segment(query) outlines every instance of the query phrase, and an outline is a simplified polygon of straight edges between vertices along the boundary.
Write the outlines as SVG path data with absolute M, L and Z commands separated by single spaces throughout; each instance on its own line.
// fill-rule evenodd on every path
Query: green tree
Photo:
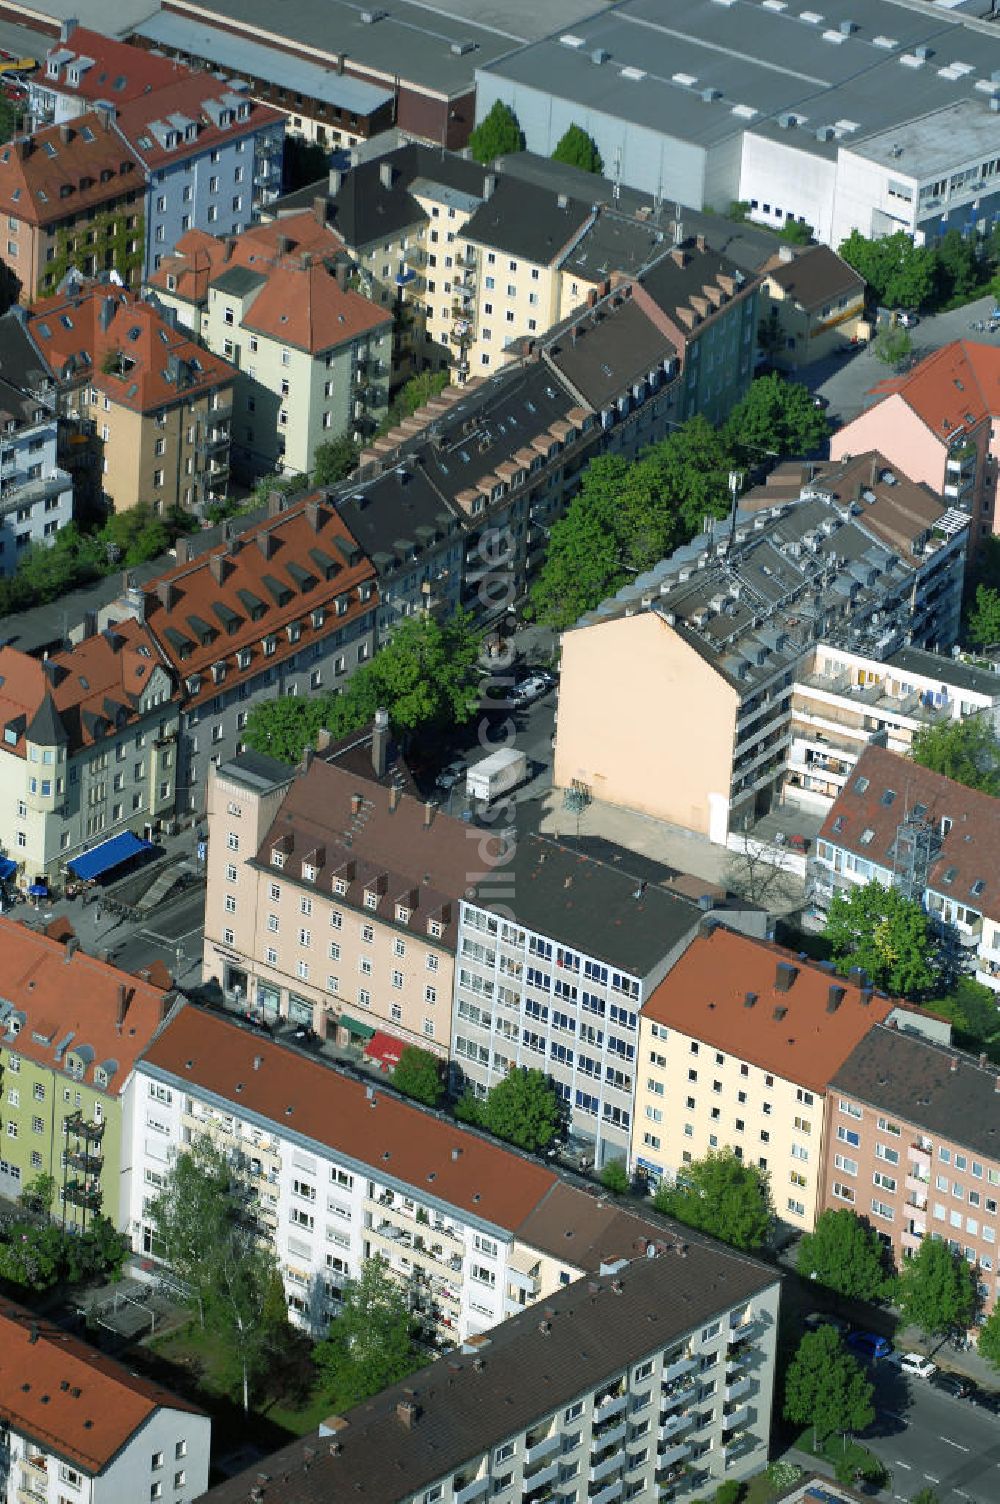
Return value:
M 228 1217 L 220 1243 L 206 1247 L 205 1260 L 208 1270 L 206 1315 L 209 1330 L 215 1333 L 233 1361 L 240 1384 L 244 1414 L 249 1414 L 251 1385 L 265 1374 L 272 1351 L 277 1347 L 288 1323 L 280 1272 L 273 1252 L 261 1244 L 255 1227 L 245 1212 Z
M 867 281 L 870 298 L 877 304 L 894 308 L 920 308 L 932 300 L 935 288 L 937 262 L 934 248 L 918 247 L 904 231 L 873 240 L 867 239 L 856 230 L 839 246 L 839 254 Z
M 1000 643 L 1000 590 L 980 584 L 976 586 L 975 603 L 968 615 L 968 635 L 971 642 L 980 647 L 990 647 Z
M 570 125 L 556 146 L 552 154 L 552 160 L 584 170 L 591 173 L 599 174 L 603 172 L 603 161 L 594 139 L 576 123 Z
M 803 1336 L 786 1373 L 784 1397 L 784 1417 L 796 1425 L 813 1425 L 814 1446 L 834 1434 L 846 1434 L 861 1431 L 874 1419 L 873 1388 L 855 1359 L 845 1350 L 839 1334 L 830 1326 L 826 1325 Z
M 328 151 L 324 147 L 301 136 L 289 134 L 283 138 L 282 181 L 283 192 L 287 194 L 315 184 L 317 194 L 327 195 L 329 160 Z
M 57 1185 L 54 1175 L 47 1173 L 39 1173 L 25 1184 L 18 1198 L 19 1203 L 27 1210 L 39 1214 L 46 1214 L 51 1211 L 55 1197 Z
M 525 149 L 525 139 L 516 116 L 508 106 L 498 99 L 487 114 L 470 135 L 469 146 L 472 157 L 486 166 L 499 156 L 520 152 Z
M 928 1236 L 923 1238 L 915 1255 L 905 1262 L 898 1281 L 898 1304 L 905 1323 L 919 1327 L 927 1341 L 936 1336 L 944 1336 L 966 1328 L 972 1323 L 977 1297 L 975 1274 L 960 1252 L 953 1252 L 946 1243 Z
M 540 1152 L 552 1143 L 562 1123 L 563 1115 L 559 1098 L 551 1081 L 538 1069 L 515 1068 L 493 1086 L 482 1103 L 477 1105 L 477 1120 L 482 1127 L 494 1135 L 528 1152 Z
M 424 406 L 449 385 L 451 373 L 446 369 L 437 371 L 425 370 L 410 378 L 397 393 L 379 430 L 384 434 Z
M 741 1249 L 750 1250 L 762 1248 L 771 1233 L 774 1217 L 768 1172 L 738 1158 L 730 1147 L 713 1151 L 685 1166 L 683 1173 L 672 1185 L 661 1184 L 653 1198 L 655 1210 Z
M 814 234 L 814 226 L 797 220 L 787 219 L 778 232 L 779 238 L 787 243 L 803 246 L 807 246 L 812 242 Z
M 718 1485 L 713 1496 L 713 1504 L 740 1504 L 744 1497 L 746 1489 L 746 1484 L 742 1480 L 729 1479 Z
M 745 453 L 750 463 L 760 463 L 762 451 L 769 451 L 780 457 L 805 455 L 819 448 L 829 436 L 830 425 L 823 411 L 817 407 L 809 390 L 799 382 L 787 380 L 776 372 L 754 380 L 745 397 L 732 411 L 725 427 L 727 441 L 735 453 Z
M 15 1223 L 8 1230 L 5 1241 L 0 1242 L 0 1279 L 40 1292 L 53 1286 L 64 1271 L 66 1234 L 54 1224 L 42 1225 Z
M 730 202 L 726 217 L 736 223 L 745 223 L 750 213 L 751 208 L 751 204 L 749 200 L 734 200 Z
M 4 96 L 0 96 L 0 145 L 11 141 L 17 129 L 20 116 L 15 104 Z
M 823 936 L 831 943 L 833 958 L 839 969 L 845 972 L 856 967 L 862 968 L 873 985 L 897 996 L 914 998 L 927 993 L 936 981 L 935 944 L 928 918 L 919 903 L 904 896 L 898 889 L 885 887 L 875 881 L 833 895 Z
M 878 360 L 887 365 L 894 367 L 898 366 L 911 354 L 913 346 L 912 339 L 907 329 L 897 325 L 881 329 L 872 344 L 872 352 Z
M 1000 1042 L 1000 1012 L 997 1008 L 996 995 L 991 988 L 964 974 L 956 982 L 948 994 L 934 999 L 928 1004 L 929 1010 L 943 1015 L 951 1021 L 956 1042 L 959 1047 L 977 1052 L 984 1048 L 996 1047 Z
M 415 1046 L 405 1046 L 401 1053 L 399 1061 L 392 1073 L 392 1084 L 402 1093 L 431 1107 L 437 1107 L 444 1093 L 440 1060 L 430 1052 Z
M 786 350 L 786 337 L 778 309 L 772 306 L 766 318 L 761 320 L 757 333 L 757 344 L 763 355 L 769 360 L 774 360 Z
M 318 445 L 314 453 L 313 484 L 317 486 L 332 486 L 349 476 L 357 466 L 360 451 L 356 443 L 347 434 L 338 438 Z
M 149 1218 L 157 1253 L 188 1289 L 203 1327 L 212 1295 L 216 1271 L 214 1263 L 206 1254 L 224 1243 L 228 1225 L 239 1213 L 238 1199 L 230 1167 L 221 1151 L 204 1135 L 173 1160 L 165 1178 L 163 1189 L 151 1204 Z
M 912 1497 L 910 1504 L 940 1504 L 940 1498 L 933 1488 L 926 1487 L 919 1490 L 917 1494 Z
M 990 1315 L 985 1322 L 979 1329 L 977 1336 L 977 1348 L 980 1355 L 998 1369 L 1000 1369 L 1000 1303 L 997 1303 Z
M 813 1279 L 844 1297 L 874 1302 L 888 1294 L 892 1282 L 886 1269 L 883 1245 L 870 1225 L 847 1208 L 823 1211 L 812 1233 L 805 1234 L 800 1241 L 797 1254 L 797 1271 L 804 1278 Z
M 579 494 L 571 502 L 564 517 L 553 524 L 543 567 L 531 590 L 531 610 L 538 620 L 560 630 L 570 627 L 580 616 L 618 588 L 627 578 L 621 559 L 621 544 L 616 499 L 619 485 L 624 485 L 630 466 L 621 456 L 606 455 L 596 458 L 585 472 Z
M 994 795 L 1000 794 L 1000 746 L 986 716 L 970 716 L 960 720 L 949 720 L 921 728 L 914 737 L 910 754 L 916 763 L 972 788 Z
M 631 1180 L 624 1161 L 619 1158 L 606 1163 L 601 1171 L 600 1178 L 604 1187 L 613 1194 L 622 1195 L 626 1194 L 631 1188 Z
M 976 290 L 980 279 L 979 265 L 973 237 L 966 238 L 958 229 L 950 229 L 935 243 L 935 300 L 938 304 L 970 298 Z
M 372 1396 L 411 1373 L 424 1361 L 413 1341 L 412 1322 L 405 1293 L 392 1278 L 383 1259 L 378 1255 L 365 1261 L 358 1279 L 345 1282 L 340 1313 L 331 1323 L 327 1337 L 315 1349 L 315 1362 L 338 1407 L 346 1408 Z

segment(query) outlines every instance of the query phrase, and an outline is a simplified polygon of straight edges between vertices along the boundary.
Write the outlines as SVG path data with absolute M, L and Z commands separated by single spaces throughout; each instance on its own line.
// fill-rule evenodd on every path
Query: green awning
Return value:
M 359 1021 L 346 1014 L 341 1014 L 336 1021 L 338 1027 L 343 1026 L 353 1035 L 357 1035 L 366 1040 L 371 1039 L 376 1032 L 375 1028 Z

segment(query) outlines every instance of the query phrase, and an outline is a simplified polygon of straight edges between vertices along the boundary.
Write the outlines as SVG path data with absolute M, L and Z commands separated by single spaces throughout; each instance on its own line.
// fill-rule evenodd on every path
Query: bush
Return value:
M 605 1188 L 614 1194 L 624 1195 L 631 1189 L 631 1182 L 624 1160 L 611 1160 L 602 1168 L 600 1179 Z

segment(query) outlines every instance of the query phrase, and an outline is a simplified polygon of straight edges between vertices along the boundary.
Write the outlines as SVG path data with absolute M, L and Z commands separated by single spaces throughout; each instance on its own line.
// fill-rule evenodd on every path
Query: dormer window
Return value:
M 336 601 L 336 613 L 339 617 L 347 613 L 349 601 L 347 595 L 339 595 Z
M 371 599 L 373 591 L 373 585 L 369 582 L 363 582 L 359 588 L 359 597 L 362 602 L 366 602 Z
M 311 615 L 311 623 L 314 628 L 319 628 L 323 626 L 325 619 L 325 610 L 321 607 L 317 607 L 312 610 Z
M 94 1074 L 94 1084 L 100 1087 L 107 1087 L 108 1079 L 106 1071 L 100 1067 L 95 1067 Z
M 286 629 L 289 642 L 293 644 L 298 642 L 301 637 L 301 623 L 296 621 L 288 624 Z
M 443 928 L 440 921 L 432 919 L 428 921 L 428 933 L 431 937 L 440 938 L 443 932 Z
M 314 882 L 316 878 L 316 867 L 307 863 L 303 863 L 301 873 L 303 880 L 310 882 Z
M 276 868 L 283 869 L 285 864 L 285 853 L 277 848 L 273 848 L 271 855 L 271 865 Z
M 371 911 L 377 909 L 379 900 L 379 896 L 377 892 L 370 890 L 365 890 L 364 897 L 364 906 Z
M 238 668 L 242 670 L 248 668 L 251 662 L 251 650 L 248 648 L 242 648 L 237 651 L 236 656 Z
M 220 684 L 224 680 L 226 672 L 226 664 L 222 661 L 212 664 L 212 675 L 213 683 Z
M 272 635 L 268 635 L 263 640 L 263 651 L 265 656 L 271 656 L 275 653 L 277 645 L 277 641 L 276 637 Z
M 347 891 L 347 883 L 345 879 L 341 878 L 335 878 L 333 882 L 333 892 L 338 895 L 345 895 Z
M 410 917 L 410 909 L 406 906 L 402 904 L 397 904 L 395 913 L 397 921 L 404 924 L 409 922 Z

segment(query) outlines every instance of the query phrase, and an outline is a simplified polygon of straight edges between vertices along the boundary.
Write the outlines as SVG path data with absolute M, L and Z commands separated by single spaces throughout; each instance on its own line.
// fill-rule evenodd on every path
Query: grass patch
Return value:
M 887 1481 L 888 1475 L 880 1459 L 872 1452 L 854 1439 L 835 1434 L 814 1445 L 812 1427 L 807 1427 L 800 1435 L 796 1444 L 799 1449 L 825 1461 L 833 1468 L 839 1481 L 846 1486 L 852 1486 L 855 1476 L 859 1474 L 880 1486 Z

